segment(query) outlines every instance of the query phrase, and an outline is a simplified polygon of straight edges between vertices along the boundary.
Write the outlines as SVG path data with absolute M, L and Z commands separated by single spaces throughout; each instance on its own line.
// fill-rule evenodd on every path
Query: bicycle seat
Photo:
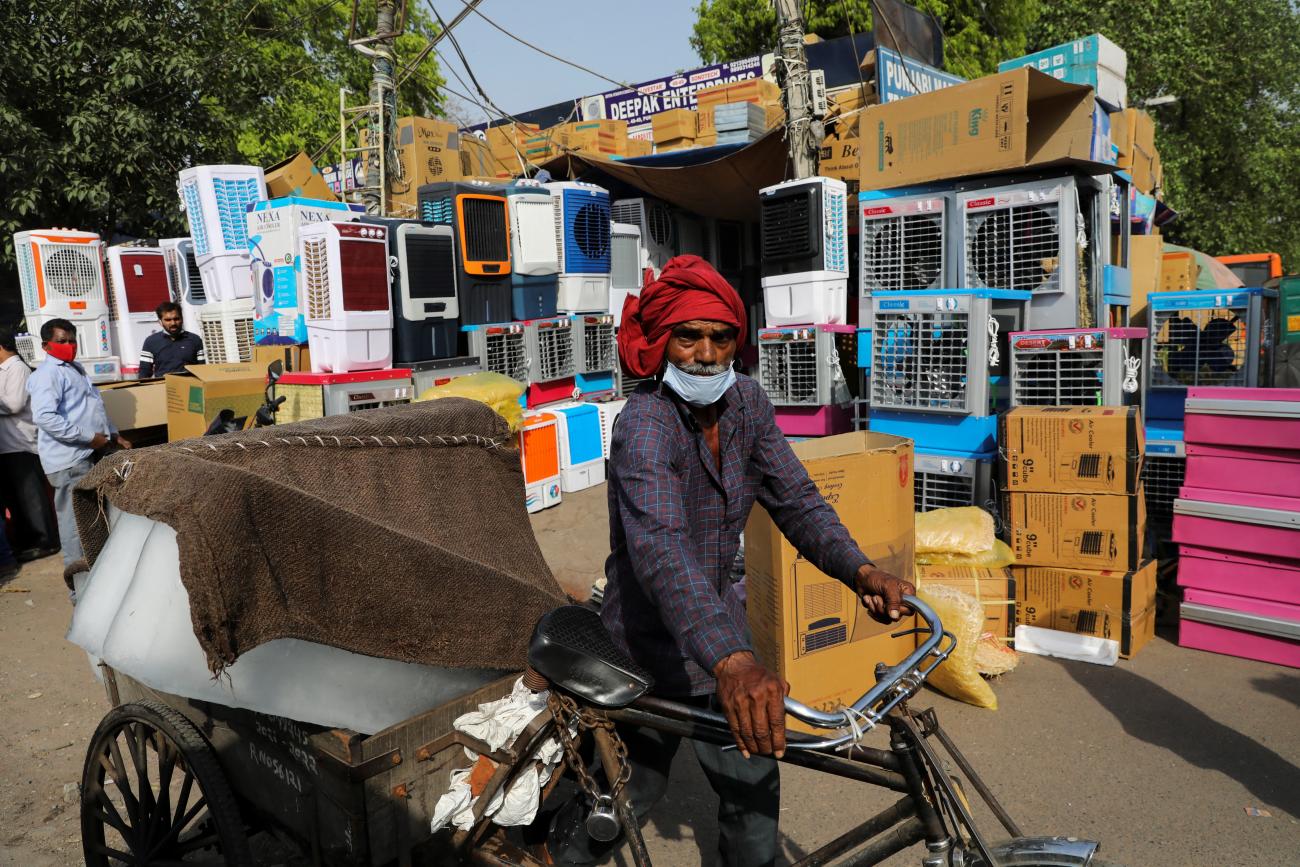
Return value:
M 528 653 L 528 664 L 555 686 L 595 705 L 610 708 L 623 708 L 643 695 L 653 686 L 653 679 L 614 644 L 596 612 L 583 606 L 569 605 L 554 610 L 542 617 L 535 627 Z

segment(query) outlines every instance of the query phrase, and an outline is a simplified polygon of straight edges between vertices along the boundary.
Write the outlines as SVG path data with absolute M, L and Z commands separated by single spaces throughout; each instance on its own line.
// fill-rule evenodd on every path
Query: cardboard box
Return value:
M 1075 569 L 1014 566 L 1017 592 L 1016 623 L 1116 640 L 1120 643 L 1120 656 L 1130 658 L 1154 637 L 1157 561 L 1148 560 L 1132 571 L 1092 571 Z
M 754 78 L 729 84 L 723 84 L 697 91 L 695 95 L 701 131 L 714 129 L 713 110 L 719 105 L 738 102 L 749 102 L 761 104 L 766 108 L 774 105 L 780 108 L 781 102 L 780 88 L 774 83 L 762 78 Z
M 266 367 L 252 362 L 238 364 L 190 366 L 186 374 L 169 374 L 165 377 L 168 442 L 202 436 L 223 409 L 231 409 L 242 427 L 250 424 L 257 410 L 265 401 Z
M 1097 97 L 1115 108 L 1124 108 L 1127 101 L 1126 73 L 1127 69 L 1126 52 L 1101 34 L 1093 35 L 998 64 L 1000 72 L 1022 67 L 1031 67 L 1064 81 L 1090 86 L 1095 90 Z
M 301 343 L 307 341 L 307 328 L 301 311 L 304 305 L 297 264 L 299 232 L 304 224 L 326 221 L 345 222 L 358 220 L 364 213 L 364 206 L 332 200 L 287 197 L 257 201 L 246 214 L 246 227 L 252 261 L 255 309 L 254 339 L 258 341 L 286 339 Z
M 912 634 L 893 639 L 890 634 L 914 627 L 913 617 L 889 626 L 873 621 L 852 590 L 803 559 L 762 508 L 752 511 L 745 530 L 747 610 L 756 656 L 791 684 L 792 697 L 825 711 L 856 700 L 872 686 L 875 663 L 897 664 L 916 647 Z M 882 568 L 908 580 L 912 574 L 914 539 L 912 444 L 907 439 L 866 431 L 799 442 L 793 446 L 818 488 L 866 554 Z M 794 729 L 810 730 L 796 723 Z
M 1136 494 L 1139 488 L 1145 444 L 1143 425 L 1138 407 L 1072 406 L 1068 407 L 1022 406 L 1009 410 L 999 418 L 999 448 L 1005 460 L 1005 490 L 1019 492 Z
M 946 586 L 966 593 L 976 598 L 982 605 L 986 614 L 984 630 L 1008 642 L 1013 641 L 1017 595 L 1016 580 L 1010 568 L 984 568 L 980 567 L 917 565 L 913 581 L 919 591 L 926 586 Z
M 1160 291 L 1163 250 L 1163 239 L 1158 235 L 1132 235 L 1130 239 L 1129 254 L 1129 267 L 1131 278 L 1130 324 L 1137 326 L 1147 326 L 1148 303 L 1147 298 L 1150 293 Z
M 97 386 L 110 420 L 119 431 L 125 431 L 168 424 L 166 384 L 161 380 L 147 380 L 136 382 L 122 382 Z
M 697 147 L 712 147 L 717 145 L 717 131 L 711 129 L 707 131 L 702 131 L 700 135 L 696 138 L 695 143 Z
M 463 135 L 460 139 L 460 153 L 461 171 L 463 178 L 478 177 L 494 177 L 504 173 L 511 177 L 510 168 L 512 165 L 517 173 L 519 169 L 518 157 L 512 151 L 509 161 L 498 160 L 487 143 L 483 140 L 471 135 Z
M 1196 287 L 1199 270 L 1194 254 L 1187 252 L 1162 253 L 1159 290 L 1164 292 L 1193 291 Z
M 1009 522 L 1011 547 L 1018 564 L 1097 570 L 1112 569 L 1124 570 L 1136 568 L 1141 561 L 1146 525 L 1145 499 L 1140 486 L 1137 495 L 1109 494 L 1006 493 L 1004 512 Z
M 268 198 L 294 196 L 336 202 L 337 198 L 324 179 L 320 171 L 305 152 L 301 152 L 265 170 L 265 176 Z
M 1090 87 L 1064 83 L 1031 69 L 1022 68 L 865 109 L 860 116 L 862 134 L 861 189 L 882 189 L 1031 167 L 1078 164 L 1088 166 L 1101 162 L 1106 155 L 1093 153 L 1093 115 L 1095 104 Z
M 622 120 L 593 120 L 562 124 L 547 130 L 545 136 L 550 138 L 556 146 L 556 150 L 568 149 L 598 154 L 623 156 L 626 152 L 627 144 L 627 122 Z
M 699 113 L 689 109 L 674 109 L 658 113 L 652 116 L 652 125 L 654 140 L 656 144 L 683 138 L 695 139 L 699 132 Z
M 460 134 L 456 124 L 443 120 L 411 116 L 398 119 L 396 144 L 402 168 L 402 180 L 390 183 L 390 211 L 397 212 L 407 211 L 414 212 L 418 205 L 418 188 L 423 184 L 460 180 L 463 176 L 459 146 Z
M 655 145 L 656 152 L 665 153 L 685 149 L 693 148 L 697 146 L 697 140 L 694 138 L 681 138 L 672 140 L 660 142 Z
M 1154 186 L 1155 157 L 1154 124 L 1150 115 L 1143 110 L 1131 108 L 1110 114 L 1111 139 L 1117 150 L 1116 166 L 1129 173 L 1135 186 L 1142 192 L 1150 194 Z
M 627 145 L 627 157 L 631 158 L 651 155 L 655 149 L 652 141 L 645 139 L 629 138 Z
M 517 151 L 523 151 L 525 141 L 541 133 L 541 127 L 529 124 L 508 123 L 488 128 L 485 134 L 489 149 L 499 162 L 509 165 L 509 161 L 518 159 Z
M 307 345 L 290 344 L 288 345 L 259 345 L 254 347 L 251 363 L 259 367 L 264 372 L 272 361 L 278 360 L 282 362 L 285 372 L 295 372 L 310 371 L 310 366 Z
M 818 175 L 843 180 L 847 187 L 846 205 L 848 231 L 856 231 L 859 217 L 858 199 L 860 170 L 859 165 L 860 141 L 858 135 L 858 115 L 839 121 L 834 132 L 823 140 L 819 157 Z

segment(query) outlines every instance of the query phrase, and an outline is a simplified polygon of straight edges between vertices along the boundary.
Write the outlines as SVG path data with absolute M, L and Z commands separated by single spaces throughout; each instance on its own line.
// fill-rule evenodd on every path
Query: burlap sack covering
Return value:
M 279 638 L 298 638 L 368 655 L 433 666 L 520 669 L 534 622 L 566 599 L 536 544 L 525 507 L 519 453 L 510 447 L 506 423 L 488 407 L 472 400 L 448 398 L 117 453 L 101 461 L 76 489 L 75 510 L 88 562 L 93 565 L 109 535 L 100 498 L 124 511 L 163 522 L 176 529 L 182 581 L 188 593 L 194 631 L 215 674 L 257 645 Z

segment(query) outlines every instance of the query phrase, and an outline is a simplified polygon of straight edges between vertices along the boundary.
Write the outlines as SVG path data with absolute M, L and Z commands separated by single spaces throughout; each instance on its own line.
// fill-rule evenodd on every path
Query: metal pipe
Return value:
M 914 817 L 906 822 L 888 831 L 865 847 L 850 855 L 842 863 L 839 867 L 857 867 L 857 865 L 875 865 L 919 842 L 924 838 L 924 826 L 918 818 Z
M 636 867 L 651 867 L 651 862 L 637 818 L 627 797 L 625 788 L 614 798 L 616 811 Z M 614 748 L 611 736 L 606 729 L 595 729 L 594 734 L 595 743 L 611 792 L 616 785 L 620 774 L 621 761 Z
M 910 797 L 904 797 L 885 810 L 838 837 L 796 863 L 792 867 L 818 867 L 825 864 L 887 830 L 902 821 L 915 815 L 915 808 Z
M 1014 838 L 1023 836 L 1022 831 L 999 801 L 975 771 L 969 762 L 940 726 L 932 709 L 924 713 L 923 719 L 931 733 L 935 735 L 961 771 L 965 778 L 970 783 L 1010 836 Z

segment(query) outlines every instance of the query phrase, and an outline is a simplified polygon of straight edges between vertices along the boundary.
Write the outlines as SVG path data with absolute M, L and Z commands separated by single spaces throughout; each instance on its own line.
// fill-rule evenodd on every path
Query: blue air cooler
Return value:
M 521 321 L 557 316 L 558 271 L 559 267 L 557 229 L 551 192 L 540 183 L 532 180 L 520 180 L 506 186 L 505 191 L 510 222 L 512 263 L 511 282 L 513 319 Z
M 548 409 L 556 414 L 559 424 L 559 433 L 561 480 L 561 490 L 566 493 L 582 490 L 605 481 L 605 465 L 600 412 L 595 404 L 579 403 Z

